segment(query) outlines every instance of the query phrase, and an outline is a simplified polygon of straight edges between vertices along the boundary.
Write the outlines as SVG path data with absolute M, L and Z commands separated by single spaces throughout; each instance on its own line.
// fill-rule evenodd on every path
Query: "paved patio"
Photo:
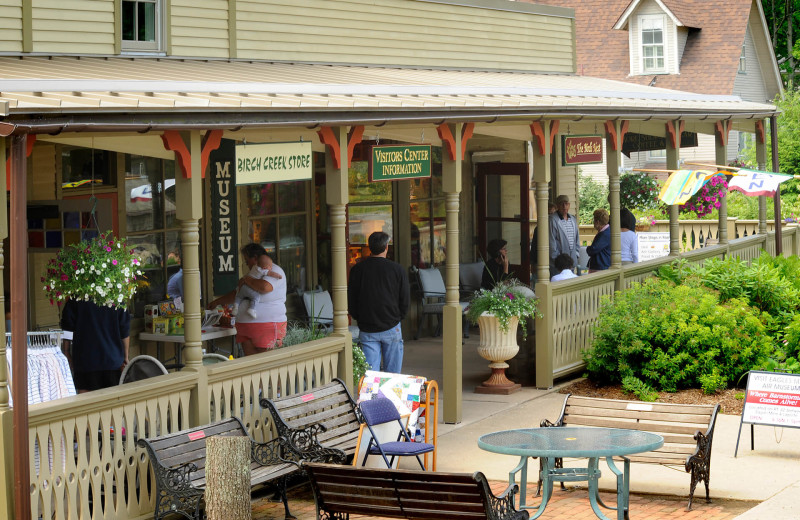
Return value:
M 693 511 L 685 512 L 689 488 L 689 475 L 682 470 L 647 464 L 632 464 L 630 517 L 640 520 L 681 519 L 702 519 L 779 520 L 798 518 L 794 505 L 800 486 L 800 430 L 755 426 L 755 451 L 750 451 L 750 428 L 746 424 L 742 429 L 738 458 L 733 456 L 740 423 L 740 416 L 720 415 L 717 420 L 713 447 L 711 478 L 711 504 L 705 504 L 703 485 L 698 486 Z M 519 458 L 484 452 L 477 447 L 477 438 L 482 434 L 505 429 L 535 427 L 544 418 L 555 420 L 560 412 L 565 397 L 555 389 L 543 390 L 527 387 L 509 396 L 476 395 L 472 390 L 488 376 L 487 362 L 477 355 L 478 333 L 475 329 L 463 345 L 463 418 L 460 424 L 439 424 L 438 460 L 437 471 L 470 473 L 481 470 L 499 491 L 507 486 L 508 472 Z M 442 387 L 441 338 L 423 338 L 405 343 L 404 372 L 436 379 Z M 564 491 L 557 490 L 542 519 L 590 519 L 595 517 L 588 503 L 586 482 Z M 293 512 L 299 519 L 315 519 L 313 498 L 307 485 L 294 490 L 289 502 Z M 254 496 L 254 519 L 283 518 L 282 506 Z M 612 490 L 615 482 L 604 475 L 600 482 L 601 490 Z M 565 466 L 579 465 L 580 461 L 567 461 Z M 537 504 L 539 500 L 529 496 L 528 504 Z M 439 407 L 448 397 L 442 394 Z

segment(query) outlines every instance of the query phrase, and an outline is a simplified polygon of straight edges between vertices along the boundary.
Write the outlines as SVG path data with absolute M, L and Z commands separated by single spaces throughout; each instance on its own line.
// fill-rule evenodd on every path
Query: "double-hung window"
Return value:
M 640 20 L 641 26 L 641 34 L 642 68 L 642 73 L 661 73 L 666 71 L 665 62 L 664 21 L 664 16 L 642 16 Z
M 163 0 L 122 0 L 122 50 L 130 52 L 158 52 L 163 51 L 164 17 L 164 7 Z

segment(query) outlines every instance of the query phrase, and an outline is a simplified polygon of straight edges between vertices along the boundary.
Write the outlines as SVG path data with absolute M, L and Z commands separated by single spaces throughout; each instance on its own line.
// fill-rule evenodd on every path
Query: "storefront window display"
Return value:
M 145 286 L 135 295 L 133 312 L 135 316 L 142 315 L 144 305 L 154 303 L 165 299 L 167 283 L 170 277 L 180 269 L 180 251 L 179 228 L 175 213 L 175 162 L 141 156 L 125 155 L 125 193 L 126 217 L 128 244 L 139 256 L 145 276 Z
M 287 275 L 287 290 L 292 291 L 299 287 L 306 288 L 306 218 L 306 182 L 291 182 L 247 186 L 247 199 L 249 215 L 248 222 L 248 239 L 262 245 Z
M 445 244 L 446 216 L 444 194 L 442 190 L 441 147 L 433 147 L 432 152 L 431 178 L 425 179 L 414 179 L 410 181 L 410 210 L 411 264 L 419 268 L 427 268 L 443 265 L 445 261 Z
M 104 150 L 67 146 L 62 146 L 61 151 L 62 188 L 66 191 L 89 188 L 93 185 L 97 187 L 116 186 L 116 164 L 117 154 Z
M 367 240 L 370 234 L 377 231 L 383 231 L 391 236 L 387 258 L 395 259 L 394 223 L 392 202 L 393 198 L 393 182 L 368 182 L 368 161 L 353 161 L 349 170 L 349 192 L 350 202 L 348 206 L 348 269 L 354 265 L 362 258 L 370 255 Z

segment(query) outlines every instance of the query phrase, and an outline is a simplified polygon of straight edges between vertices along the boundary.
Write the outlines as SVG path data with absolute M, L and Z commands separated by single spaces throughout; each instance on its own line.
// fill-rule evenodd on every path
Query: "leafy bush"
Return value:
M 323 328 L 311 326 L 303 322 L 290 322 L 287 327 L 287 332 L 282 343 L 282 347 L 286 347 L 304 343 L 324 338 L 328 335 Z
M 359 380 L 365 375 L 366 371 L 371 369 L 362 350 L 355 340 L 352 347 L 353 369 L 353 388 L 358 389 Z
M 653 402 L 657 400 L 659 396 L 657 392 L 653 388 L 646 384 L 636 377 L 632 376 L 628 376 L 622 379 L 622 387 L 625 392 L 633 394 L 641 401 L 649 402 Z
M 745 372 L 764 363 L 773 350 L 773 344 L 757 311 L 748 307 L 743 300 L 734 299 L 720 305 L 717 293 L 702 286 L 674 285 L 667 281 L 654 278 L 633 286 L 623 293 L 617 293 L 613 301 L 606 297 L 602 303 L 592 348 L 584 354 L 590 379 L 600 384 L 620 383 L 627 377 L 637 377 L 645 385 L 664 391 L 676 391 L 681 388 L 716 387 L 735 381 Z
M 609 210 L 610 208 L 608 201 L 608 187 L 597 182 L 590 176 L 579 175 L 578 186 L 578 195 L 579 205 L 577 217 L 580 225 L 593 225 L 593 213 L 595 209 L 602 208 Z

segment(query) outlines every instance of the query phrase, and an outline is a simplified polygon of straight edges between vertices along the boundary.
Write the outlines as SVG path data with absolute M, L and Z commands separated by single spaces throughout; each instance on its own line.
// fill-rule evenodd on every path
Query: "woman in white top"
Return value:
M 621 260 L 623 265 L 634 263 L 638 263 L 638 237 L 635 232 L 635 218 L 631 212 L 624 209 L 621 213 Z

